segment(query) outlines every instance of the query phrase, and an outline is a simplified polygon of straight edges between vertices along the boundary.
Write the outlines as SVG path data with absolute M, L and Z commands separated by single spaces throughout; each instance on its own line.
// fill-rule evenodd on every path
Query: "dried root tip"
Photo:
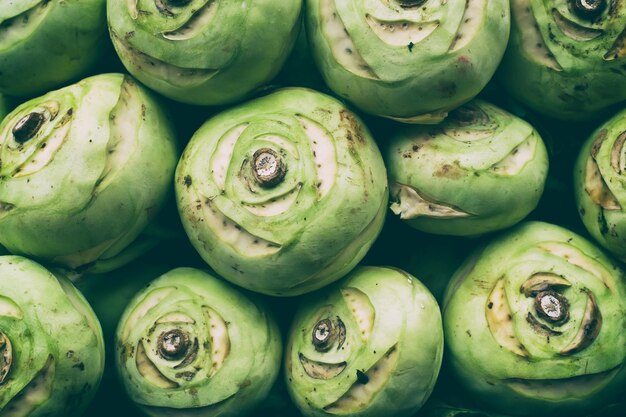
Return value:
M 607 5 L 607 0 L 570 0 L 570 7 L 576 15 L 584 19 L 593 20 L 602 13 L 605 9 Z
M 566 298 L 562 295 L 552 290 L 544 291 L 538 293 L 535 298 L 535 309 L 539 317 L 551 323 L 559 325 L 565 323 L 569 318 L 569 304 Z
M 179 329 L 174 329 L 163 333 L 159 336 L 158 343 L 158 352 L 161 357 L 167 360 L 176 360 L 182 358 L 187 354 L 190 344 L 190 342 L 188 334 Z
M 271 187 L 276 185 L 282 181 L 286 173 L 286 167 L 280 155 L 270 148 L 263 148 L 256 151 L 253 156 L 252 163 L 254 176 L 259 184 L 264 187 Z
M 20 119 L 12 129 L 12 133 L 16 142 L 22 144 L 33 138 L 37 133 L 45 122 L 45 118 L 44 114 L 37 112 L 31 112 L 25 116 Z

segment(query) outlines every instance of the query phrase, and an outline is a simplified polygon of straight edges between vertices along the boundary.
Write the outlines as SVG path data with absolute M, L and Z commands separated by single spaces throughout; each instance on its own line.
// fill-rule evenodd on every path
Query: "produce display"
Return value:
M 388 417 L 623 417 L 626 406 L 626 196 L 626 0 L 0 0 L 0 417 L 246 417 Z

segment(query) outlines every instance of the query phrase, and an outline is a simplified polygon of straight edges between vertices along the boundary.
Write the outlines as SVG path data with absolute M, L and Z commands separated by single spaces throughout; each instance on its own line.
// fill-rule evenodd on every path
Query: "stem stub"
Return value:
M 180 329 L 174 329 L 163 333 L 159 336 L 158 343 L 158 351 L 160 356 L 168 360 L 176 360 L 185 356 L 189 348 L 190 343 L 188 334 Z
M 575 14 L 582 18 L 587 19 L 592 19 L 596 17 L 603 12 L 607 4 L 606 0 L 572 0 L 571 5 Z
M 270 148 L 261 148 L 254 153 L 252 163 L 253 172 L 256 179 L 259 184 L 264 187 L 271 187 L 276 185 L 282 181 L 286 173 L 286 167 L 280 155 Z
M 538 293 L 535 298 L 535 308 L 539 316 L 546 321 L 556 324 L 561 324 L 567 321 L 569 317 L 569 304 L 565 298 L 560 294 L 554 291 L 543 291 Z
M 25 116 L 20 119 L 12 129 L 12 133 L 16 142 L 22 144 L 33 138 L 41 128 L 45 120 L 45 116 L 41 113 L 37 112 L 31 112 Z

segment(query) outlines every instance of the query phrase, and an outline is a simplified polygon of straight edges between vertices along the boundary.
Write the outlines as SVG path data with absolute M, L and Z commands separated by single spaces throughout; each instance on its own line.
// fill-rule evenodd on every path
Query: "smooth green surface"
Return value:
M 575 1 L 561 0 L 511 0 L 511 38 L 498 73 L 500 83 L 507 93 L 542 114 L 564 120 L 577 121 L 604 117 L 610 106 L 626 100 L 626 84 L 624 80 L 623 66 L 626 62 L 624 43 L 626 20 L 626 2 L 602 2 L 602 12 L 598 17 L 584 18 L 574 13 L 571 5 Z
M 129 2 L 125 0 L 107 0 L 107 9 L 110 34 L 117 52 L 128 71 L 143 83 L 165 96 L 181 102 L 202 105 L 221 105 L 241 101 L 268 82 L 279 72 L 293 46 L 301 26 L 302 0 L 277 1 L 273 0 L 223 0 L 218 2 L 206 0 L 193 0 L 181 7 L 169 6 L 167 2 L 148 0 Z
M 50 1 L 36 0 L 0 0 L 0 7 L 0 75 L 0 92 L 10 95 L 33 97 L 74 81 L 92 69 L 101 57 L 108 40 L 106 22 L 105 0 L 54 0 Z
M 131 78 L 120 74 L 102 74 L 26 102 L 15 109 L 0 125 L 0 200 L 3 204 L 0 219 L 0 243 L 12 253 L 29 256 L 72 268 L 77 268 L 98 260 L 110 259 L 121 253 L 142 231 L 158 212 L 169 192 L 177 156 L 177 146 L 170 124 L 156 99 Z M 33 137 L 21 144 L 16 141 L 13 131 L 18 122 L 31 113 L 43 113 L 45 121 Z
M 80 416 L 96 393 L 104 368 L 104 345 L 101 327 L 94 313 L 82 295 L 63 277 L 57 277 L 40 265 L 23 257 L 13 256 L 1 256 L 0 264 L 0 330 L 11 342 L 13 353 L 12 364 L 0 391 L 0 409 L 3 415 L 37 417 L 56 415 Z
M 209 265 L 221 276 L 245 288 L 266 294 L 284 296 L 304 294 L 338 279 L 348 272 L 363 258 L 382 228 L 387 209 L 388 194 L 385 168 L 378 148 L 366 127 L 357 116 L 332 97 L 304 88 L 286 88 L 223 112 L 210 119 L 197 130 L 185 149 L 176 171 L 176 188 L 177 202 L 183 224 L 192 244 Z M 256 151 L 267 147 L 280 154 L 286 167 L 286 174 L 281 182 L 271 187 L 263 187 L 254 178 L 251 162 Z
M 443 334 L 439 306 L 430 292 L 416 278 L 398 269 L 377 267 L 358 267 L 344 279 L 304 301 L 299 307 L 292 322 L 285 354 L 285 377 L 288 390 L 293 400 L 305 416 L 323 416 L 337 414 L 356 416 L 409 416 L 416 412 L 424 403 L 432 391 L 439 372 L 443 353 Z M 334 343 L 328 351 L 318 351 L 312 342 L 312 334 L 317 322 L 323 319 L 340 320 L 345 324 L 345 343 Z M 312 377 L 303 364 L 302 357 L 309 360 L 331 365 L 345 362 L 346 366 L 338 375 L 325 379 Z M 347 405 L 336 411 L 325 411 L 327 407 L 349 394 L 361 388 L 366 391 L 355 404 Z M 381 363 L 392 355 L 397 355 L 395 363 L 375 376 L 371 373 L 386 367 Z M 352 292 L 364 296 L 367 301 L 358 303 L 349 297 Z M 359 372 L 371 375 L 368 382 L 357 382 Z M 370 327 L 364 318 L 369 315 L 371 319 Z M 380 385 L 374 378 L 383 381 Z
M 417 122 L 437 122 L 443 119 L 448 111 L 475 97 L 492 77 L 505 50 L 510 28 L 508 0 L 479 0 L 468 2 L 461 0 L 443 0 L 429 1 L 414 7 L 403 7 L 398 1 L 338 0 L 307 0 L 306 25 L 310 46 L 319 68 L 326 82 L 335 93 L 348 100 L 367 113 Z
M 623 209 L 626 204 L 626 195 L 623 184 L 626 179 L 624 172 L 624 140 L 626 136 L 626 110 L 622 110 L 601 125 L 591 134 L 581 149 L 574 170 L 574 191 L 580 216 L 586 228 L 596 241 L 611 252 L 622 261 L 626 260 L 626 214 Z
M 281 337 L 274 319 L 264 306 L 215 276 L 194 268 L 177 268 L 166 273 L 155 280 L 137 294 L 127 307 L 120 321 L 116 336 L 117 366 L 126 390 L 131 398 L 148 416 L 238 416 L 249 412 L 267 396 L 278 374 L 282 349 Z M 198 345 L 197 353 L 187 359 L 168 360 L 157 353 L 159 336 L 173 329 L 181 329 L 189 333 L 189 339 Z M 155 373 L 145 373 L 146 367 L 138 362 L 141 357 L 146 358 Z M 214 325 L 216 316 L 221 320 L 225 333 Z M 141 345 L 145 351 L 144 356 L 138 351 Z
M 441 124 L 433 126 L 399 126 L 386 138 L 380 138 L 384 143 L 383 153 L 387 166 L 390 185 L 391 210 L 412 227 L 429 233 L 462 236 L 478 235 L 510 227 L 524 218 L 536 207 L 543 192 L 548 172 L 548 154 L 542 139 L 536 129 L 522 119 L 496 106 L 481 100 L 474 100 L 455 111 Z
M 623 388 L 626 375 L 623 368 L 626 351 L 624 328 L 626 324 L 626 285 L 623 269 L 589 241 L 559 226 L 541 222 L 527 222 L 509 230 L 475 253 L 459 268 L 449 284 L 443 306 L 444 328 L 448 360 L 465 387 L 477 401 L 500 412 L 518 415 L 541 414 L 586 415 L 615 398 Z M 559 290 L 569 304 L 569 318 L 562 326 L 538 319 L 552 332 L 540 331 L 529 323 L 529 316 L 537 317 L 533 297 L 525 295 L 521 290 L 522 286 L 538 274 L 551 274 L 569 281 L 572 286 Z M 591 325 L 585 328 L 585 313 L 591 296 L 594 300 L 601 314 L 599 333 L 591 342 L 572 353 L 563 353 L 580 332 L 593 332 Z M 510 316 L 504 315 L 504 323 L 510 325 L 510 333 L 498 339 L 496 330 L 505 325 L 493 326 L 488 317 L 495 311 L 502 311 L 503 306 Z M 504 294 L 500 297 L 491 297 L 500 284 Z

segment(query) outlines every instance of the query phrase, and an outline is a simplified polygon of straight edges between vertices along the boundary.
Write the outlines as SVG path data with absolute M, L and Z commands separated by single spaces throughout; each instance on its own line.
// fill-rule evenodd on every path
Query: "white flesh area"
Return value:
M 178 387 L 178 384 L 168 379 L 160 372 L 147 355 L 144 347 L 142 343 L 139 343 L 135 354 L 137 370 L 146 382 L 162 389 L 172 389 Z
M 0 414 L 4 417 L 28 417 L 42 404 L 46 402 L 50 397 L 55 375 L 55 359 L 50 354 L 43 369 L 39 371 L 37 375 L 3 408 Z
M 439 21 L 425 22 L 414 22 L 406 20 L 390 21 L 384 20 L 380 20 L 370 15 L 366 15 L 366 20 L 373 32 L 384 42 L 392 46 L 406 46 L 410 44 L 416 44 L 420 42 L 430 35 L 439 25 Z
M 156 321 L 156 324 L 172 323 L 173 324 L 182 323 L 191 324 L 195 324 L 195 320 L 184 313 L 178 312 L 174 312 L 176 313 L 171 313 L 164 316 L 160 318 Z
M 295 188 L 286 194 L 272 200 L 258 204 L 250 204 L 243 202 L 242 204 L 248 211 L 256 216 L 265 217 L 269 217 L 282 214 L 290 209 L 296 201 L 302 188 L 302 184 L 298 184 Z
M 491 170 L 498 174 L 511 176 L 516 175 L 533 159 L 535 152 L 535 148 L 537 141 L 535 137 L 533 136 L 514 148 L 506 157 L 496 164 L 492 165 Z
M 531 296 L 535 293 L 546 290 L 551 287 L 570 287 L 571 283 L 564 278 L 554 274 L 548 273 L 536 273 L 529 279 L 523 283 L 520 289 L 520 292 L 527 296 Z
M 494 338 L 499 345 L 520 356 L 528 358 L 529 354 L 517 338 L 514 329 L 511 312 L 506 294 L 504 285 L 505 283 L 504 279 L 499 279 L 496 283 L 488 298 L 485 306 L 485 310 L 488 326 Z
M 94 192 L 105 188 L 115 179 L 115 174 L 119 171 L 123 169 L 132 154 L 137 143 L 137 139 L 136 135 L 138 123 L 137 118 L 140 114 L 142 103 L 139 97 L 139 92 L 129 85 L 128 82 L 123 82 L 118 102 L 111 112 L 109 119 L 110 121 L 110 132 L 106 150 L 107 158 L 102 172 L 97 182 L 97 186 Z
M 211 353 L 212 368 L 209 376 L 212 375 L 220 369 L 223 365 L 230 352 L 230 341 L 227 324 L 221 316 L 215 311 L 205 306 L 203 309 L 206 315 L 209 328 L 209 337 Z
M 484 24 L 483 20 L 486 15 L 485 11 L 486 7 L 486 0 L 466 0 L 466 8 L 460 25 L 457 30 L 456 36 L 449 49 L 453 52 L 461 49 L 465 47 L 475 38 L 477 33 L 483 28 Z
M 621 210 L 621 206 L 617 199 L 608 187 L 600 171 L 596 161 L 590 156 L 589 156 L 586 163 L 585 176 L 585 190 L 586 192 L 594 203 L 606 210 Z
M 397 201 L 391 204 L 390 209 L 402 219 L 412 219 L 424 216 L 442 218 L 452 218 L 467 217 L 472 216 L 469 214 L 453 207 L 431 201 L 426 199 L 419 194 L 417 190 L 409 186 L 393 182 L 390 186 L 391 193 Z
M 557 256 L 570 263 L 587 271 L 604 283 L 605 287 L 609 289 L 612 293 L 616 293 L 612 279 L 612 275 L 604 266 L 573 247 L 569 245 L 558 242 L 544 242 L 539 245 L 540 248 Z
M 23 319 L 23 312 L 15 302 L 10 299 L 0 295 L 0 317 L 10 317 L 19 320 Z
M 51 162 L 56 152 L 60 149 L 68 135 L 71 127 L 71 116 L 69 118 L 53 128 L 54 130 L 45 142 L 45 147 L 39 147 L 34 153 L 32 158 L 28 160 L 20 167 L 18 172 L 13 175 L 15 177 L 20 177 L 32 174 L 39 171 Z
M 338 169 L 337 162 L 336 151 L 332 135 L 322 126 L 318 123 L 305 117 L 298 116 L 297 118 L 303 128 L 307 133 L 307 137 L 309 141 L 317 171 L 317 187 L 318 201 L 327 195 L 334 184 Z
M 339 413 L 354 412 L 365 408 L 369 405 L 376 394 L 383 389 L 388 380 L 392 374 L 397 362 L 399 354 L 398 350 L 395 345 L 365 373 L 366 383 L 355 382 L 347 392 L 343 396 L 333 403 L 325 407 L 324 410 L 329 413 Z
M 359 329 L 360 336 L 364 342 L 368 341 L 371 335 L 375 320 L 375 310 L 368 296 L 360 290 L 350 287 L 340 289 L 342 294 L 342 295 L 348 307 L 353 315 Z
M 126 56 L 129 62 L 131 67 L 139 68 L 146 74 L 155 79 L 165 81 L 177 87 L 192 87 L 204 83 L 215 76 L 219 71 L 219 69 L 205 68 L 186 68 L 180 67 L 170 64 L 148 55 L 132 47 L 125 41 L 114 34 L 111 35 L 120 51 L 120 55 Z
M 209 228 L 215 233 L 220 244 L 225 244 L 230 246 L 239 252 L 249 257 L 264 256 L 268 256 L 278 252 L 281 248 L 280 244 L 263 239 L 249 232 L 219 211 L 208 199 L 203 205 L 203 212 L 206 225 Z
M 208 25 L 210 24 L 214 17 L 218 8 L 219 0 L 208 0 L 210 1 L 197 11 L 195 13 L 184 25 L 177 30 L 163 33 L 162 36 L 168 40 L 179 41 L 193 38 L 205 32 Z
M 535 61 L 547 67 L 560 72 L 562 68 L 546 45 L 540 31 L 539 31 L 537 22 L 533 14 L 529 0 L 519 0 L 511 2 L 512 11 L 521 35 L 522 49 L 528 52 Z
M 620 367 L 616 369 L 612 369 L 608 371 L 589 375 L 581 375 L 576 377 L 560 379 L 544 380 L 510 379 L 504 381 L 509 387 L 525 396 L 550 401 L 559 401 L 565 398 L 584 398 L 599 390 L 603 386 L 611 380 Z
M 601 324 L 601 320 L 600 313 L 594 300 L 591 294 L 587 293 L 587 301 L 585 311 L 579 328 L 574 338 L 567 346 L 562 349 L 560 353 L 565 355 L 573 353 L 585 347 L 593 340 L 595 340 Z M 595 326 L 592 324 L 597 321 L 600 321 L 600 323 Z
M 306 358 L 303 354 L 299 354 L 299 359 L 304 370 L 308 376 L 315 379 L 327 380 L 337 377 L 346 367 L 346 362 L 342 362 L 337 364 L 333 364 L 315 361 Z
M 127 0 L 127 6 L 130 17 L 134 20 L 138 18 L 139 14 L 137 5 L 139 0 Z
M 611 165 L 614 170 L 618 175 L 622 175 L 626 166 L 626 152 L 624 152 L 624 145 L 626 141 L 626 131 L 620 134 L 615 141 L 612 148 L 611 153 Z
M 340 17 L 335 5 L 335 0 L 320 0 L 321 29 L 332 50 L 333 55 L 340 65 L 350 72 L 362 77 L 372 79 L 380 79 L 365 61 L 357 49 Z
M 148 293 L 132 312 L 126 320 L 126 324 L 123 329 L 122 334 L 121 341 L 126 343 L 130 333 L 138 324 L 142 317 L 143 317 L 153 308 L 160 304 L 160 302 L 170 295 L 172 292 L 176 291 L 176 287 L 161 287 L 163 288 L 158 288 Z
M 225 135 L 221 137 L 213 154 L 211 161 L 211 172 L 213 176 L 213 180 L 219 189 L 223 191 L 225 190 L 226 178 L 236 142 L 249 124 L 245 123 L 235 127 L 228 131 Z

